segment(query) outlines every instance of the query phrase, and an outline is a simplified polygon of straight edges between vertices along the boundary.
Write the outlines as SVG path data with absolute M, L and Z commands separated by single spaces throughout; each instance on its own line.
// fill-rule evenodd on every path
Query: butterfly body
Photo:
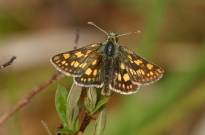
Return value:
M 104 71 L 104 88 L 102 92 L 105 95 L 109 95 L 110 93 L 109 88 L 110 76 L 112 76 L 113 69 L 112 71 L 113 63 L 114 56 L 117 54 L 117 47 L 112 40 L 108 39 L 104 44 L 105 45 L 101 45 L 104 47 L 104 53 L 103 51 L 104 56 L 104 60 L 103 58 L 104 63 L 103 67 Z
M 104 42 L 92 44 L 78 49 L 58 54 L 52 57 L 51 60 L 52 63 L 58 70 L 66 75 L 72 76 L 74 77 L 74 81 L 77 85 L 85 87 L 92 87 L 101 88 L 103 94 L 108 95 L 110 94 L 110 90 L 122 94 L 130 94 L 135 93 L 140 86 L 152 83 L 158 80 L 163 76 L 164 70 L 160 67 L 156 65 L 151 63 L 140 57 L 133 51 L 125 47 L 118 45 L 118 35 L 112 32 L 108 34 L 107 38 Z

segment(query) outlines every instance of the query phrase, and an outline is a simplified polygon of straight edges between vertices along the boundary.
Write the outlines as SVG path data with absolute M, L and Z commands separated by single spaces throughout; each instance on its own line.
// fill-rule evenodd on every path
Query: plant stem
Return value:
M 89 116 L 86 112 L 85 115 L 81 124 L 79 131 L 78 130 L 77 135 L 79 135 L 83 134 L 86 128 L 90 122 L 92 118 L 93 117 Z
M 41 84 L 33 88 L 30 93 L 28 93 L 26 97 L 23 98 L 16 103 L 16 105 L 14 105 L 12 109 L 7 112 L 6 112 L 0 116 L 0 126 L 2 125 L 11 117 L 17 112 L 29 103 L 31 100 L 32 99 L 39 93 L 45 89 L 47 87 L 57 80 L 61 77 L 61 75 L 58 71 L 57 73 L 53 74 L 49 79 L 45 81 Z

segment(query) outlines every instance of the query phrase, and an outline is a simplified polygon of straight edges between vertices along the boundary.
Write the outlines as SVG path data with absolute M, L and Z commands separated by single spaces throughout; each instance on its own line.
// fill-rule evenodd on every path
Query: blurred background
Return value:
M 166 73 L 162 79 L 153 85 L 142 87 L 137 94 L 126 96 L 115 94 L 111 99 L 108 106 L 108 116 L 107 125 L 104 135 L 205 135 L 205 29 L 205 0 L 157 0 L 153 1 L 147 0 L 92 0 L 88 1 L 64 0 L 0 0 L 0 63 L 2 64 L 13 56 L 17 56 L 17 60 L 9 67 L 0 71 L 0 114 L 10 109 L 16 102 L 27 94 L 31 89 L 51 76 L 56 71 L 49 61 L 50 57 L 57 53 L 73 49 L 76 32 L 76 28 L 80 30 L 79 47 L 92 43 L 105 40 L 105 35 L 91 26 L 87 25 L 87 21 L 92 21 L 106 30 L 120 33 L 141 30 L 141 34 L 120 38 L 120 44 L 128 47 L 134 50 L 141 56 L 165 68 Z M 30 104 L 17 113 L 0 128 L 0 135 L 43 135 L 47 134 L 40 121 L 45 121 L 51 130 L 55 132 L 60 123 L 54 104 L 54 98 L 57 83 L 61 83 L 69 87 L 71 83 L 71 78 L 67 77 L 48 87 L 48 88 L 33 99 Z M 86 131 L 87 135 L 91 135 L 94 128 L 92 123 Z

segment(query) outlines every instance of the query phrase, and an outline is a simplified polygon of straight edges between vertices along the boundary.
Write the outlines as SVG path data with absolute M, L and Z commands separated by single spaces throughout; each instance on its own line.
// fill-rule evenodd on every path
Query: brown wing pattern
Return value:
M 120 47 L 121 54 L 124 59 L 126 67 L 126 69 L 131 78 L 132 82 L 139 85 L 144 85 L 152 83 L 158 80 L 163 76 L 164 71 L 165 70 L 160 67 L 154 64 L 147 61 L 141 57 L 136 54 L 136 53 L 132 51 L 127 48 L 123 47 Z
M 87 68 L 92 61 L 92 57 L 90 57 L 92 53 L 96 53 L 96 51 L 100 46 L 100 44 L 98 43 L 94 44 L 92 44 L 85 47 L 84 47 L 74 50 L 62 53 L 56 55 L 51 58 L 51 62 L 56 68 L 58 70 L 64 74 L 70 76 L 80 76 Z
M 99 88 L 101 88 L 103 85 L 104 84 L 103 79 L 103 69 L 102 71 L 103 65 L 102 67 L 103 63 L 103 60 L 102 55 L 97 54 L 93 55 L 93 58 L 91 54 L 92 59 L 88 66 L 85 70 L 83 74 L 79 77 L 75 77 L 74 80 L 76 84 L 84 87 L 94 87 L 92 86 Z
M 121 58 L 122 57 L 117 57 L 116 59 L 115 57 L 113 69 L 113 73 L 111 77 L 111 81 L 109 85 L 110 89 L 118 93 L 123 94 L 131 94 L 137 92 L 137 89 L 140 87 L 136 84 L 135 84 L 131 81 L 131 77 L 127 71 L 126 69 L 126 65 L 125 64 Z

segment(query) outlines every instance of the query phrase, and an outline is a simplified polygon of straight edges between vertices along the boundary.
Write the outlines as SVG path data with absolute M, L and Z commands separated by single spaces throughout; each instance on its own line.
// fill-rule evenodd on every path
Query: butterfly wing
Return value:
M 101 45 L 100 43 L 96 43 L 78 49 L 62 53 L 56 55 L 51 58 L 51 62 L 57 70 L 58 70 L 64 74 L 68 76 L 72 76 L 76 77 L 77 76 L 81 76 L 82 74 L 92 61 L 93 59 L 94 58 L 90 57 L 92 53 L 96 53 L 96 52 Z
M 127 94 L 125 95 L 131 94 L 137 92 L 137 90 L 139 87 L 138 85 L 133 83 L 131 80 L 131 79 L 130 75 L 126 69 L 125 63 L 123 61 L 122 57 L 116 57 L 114 60 L 113 68 L 112 72 L 111 81 L 109 85 L 110 89 L 118 93 L 123 94 Z
M 120 46 L 119 48 L 120 54 L 124 60 L 122 61 L 125 61 L 126 69 L 128 73 L 131 78 L 132 82 L 139 85 L 144 85 L 152 83 L 158 80 L 163 76 L 164 71 L 165 70 L 160 67 L 147 61 L 139 56 L 134 52 L 127 48 Z
M 104 72 L 103 67 L 103 55 L 99 54 L 101 53 L 97 53 L 95 54 L 91 54 L 92 61 L 86 69 L 84 73 L 85 74 L 83 74 L 79 77 L 75 77 L 74 80 L 75 83 L 80 86 L 87 87 L 93 87 L 102 88 L 104 84 L 103 79 L 104 77 L 103 70 Z

